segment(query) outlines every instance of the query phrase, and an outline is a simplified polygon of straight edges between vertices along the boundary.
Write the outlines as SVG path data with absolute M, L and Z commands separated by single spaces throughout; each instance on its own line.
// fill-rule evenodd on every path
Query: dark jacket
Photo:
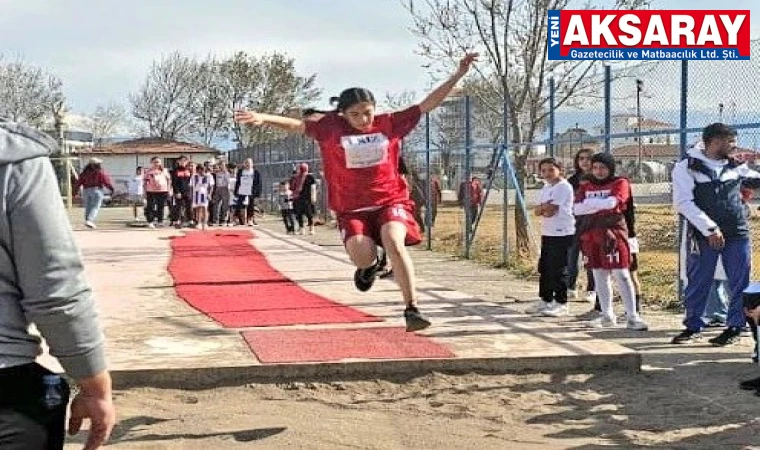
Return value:
M 240 192 L 242 174 L 244 169 L 237 170 L 235 189 L 234 188 L 235 195 L 241 195 L 252 196 L 255 198 L 261 197 L 262 187 L 262 182 L 260 174 L 257 169 L 253 168 L 253 179 L 252 188 L 251 192 Z

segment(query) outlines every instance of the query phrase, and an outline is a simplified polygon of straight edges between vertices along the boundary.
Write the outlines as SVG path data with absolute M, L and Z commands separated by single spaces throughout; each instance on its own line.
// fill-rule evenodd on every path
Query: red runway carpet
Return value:
M 407 332 L 402 328 L 373 328 L 302 330 L 260 330 L 243 332 L 243 336 L 261 363 L 335 362 L 347 359 L 393 359 L 450 358 L 455 356 L 451 351 L 426 337 Z
M 371 322 L 383 320 L 334 302 L 303 289 L 270 266 L 263 254 L 249 244 L 251 232 L 198 232 L 172 239 L 172 255 L 168 270 L 174 279 L 177 294 L 189 304 L 226 327 L 232 328 L 282 325 Z

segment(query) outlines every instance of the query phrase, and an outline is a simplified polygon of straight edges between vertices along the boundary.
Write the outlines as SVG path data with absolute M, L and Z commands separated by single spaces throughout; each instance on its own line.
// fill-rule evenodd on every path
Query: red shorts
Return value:
M 379 209 L 371 211 L 343 213 L 338 215 L 338 226 L 344 243 L 353 236 L 361 235 L 369 237 L 378 245 L 382 245 L 381 233 L 381 229 L 386 223 L 393 222 L 400 222 L 405 224 L 407 231 L 405 242 L 405 246 L 412 246 L 421 243 L 422 237 L 417 223 L 414 218 L 414 206 L 410 204 L 397 204 L 399 205 L 386 206 Z
M 627 234 L 621 230 L 593 229 L 583 233 L 580 237 L 581 250 L 584 256 L 587 269 L 629 269 L 631 265 L 631 255 L 628 243 Z

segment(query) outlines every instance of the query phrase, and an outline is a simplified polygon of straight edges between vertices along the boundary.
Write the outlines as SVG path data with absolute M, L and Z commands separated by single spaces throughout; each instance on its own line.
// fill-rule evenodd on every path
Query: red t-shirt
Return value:
M 409 200 L 409 190 L 398 170 L 401 139 L 414 129 L 421 117 L 420 107 L 415 105 L 402 111 L 393 113 L 376 115 L 370 129 L 365 132 L 356 130 L 338 113 L 329 113 L 317 121 L 306 121 L 306 134 L 318 142 L 322 156 L 324 174 L 328 189 L 330 209 L 340 213 L 362 210 L 402 203 Z

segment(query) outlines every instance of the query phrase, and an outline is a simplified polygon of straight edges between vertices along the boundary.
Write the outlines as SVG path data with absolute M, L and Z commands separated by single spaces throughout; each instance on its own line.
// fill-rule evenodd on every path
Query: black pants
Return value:
M 312 226 L 314 222 L 313 223 L 314 213 L 314 206 L 309 202 L 299 201 L 294 202 L 294 211 L 298 225 L 299 229 L 302 229 L 304 225 L 304 216 L 306 217 L 308 226 Z
M 570 235 L 568 236 L 542 236 L 541 241 L 541 251 L 538 268 L 540 276 L 539 279 L 539 296 L 546 302 L 556 301 L 558 303 L 563 304 L 567 303 L 568 257 L 568 251 L 572 244 L 574 236 Z
M 164 218 L 164 212 L 168 197 L 168 192 L 147 192 L 146 195 L 147 199 L 147 203 L 145 211 L 146 221 L 150 223 L 155 222 L 163 222 Z
M 190 222 L 193 218 L 191 193 L 182 193 L 181 198 L 174 198 L 173 206 L 171 212 L 171 222 Z
M 0 450 L 62 450 L 65 437 L 65 421 L 70 392 L 67 383 L 62 379 L 58 389 L 61 396 L 60 406 L 48 409 L 43 402 L 45 391 L 43 376 L 51 373 L 37 364 L 29 364 L 0 369 Z
M 287 232 L 290 233 L 295 232 L 295 226 L 294 213 L 292 209 L 285 209 L 281 211 L 282 216 Z
M 572 244 L 568 252 L 568 289 L 575 290 L 577 285 L 577 280 L 579 272 L 579 260 L 581 252 L 580 247 L 580 242 L 578 236 L 575 236 Z M 587 285 L 586 292 L 591 292 L 595 291 L 595 283 L 592 271 L 590 270 L 586 270 Z

